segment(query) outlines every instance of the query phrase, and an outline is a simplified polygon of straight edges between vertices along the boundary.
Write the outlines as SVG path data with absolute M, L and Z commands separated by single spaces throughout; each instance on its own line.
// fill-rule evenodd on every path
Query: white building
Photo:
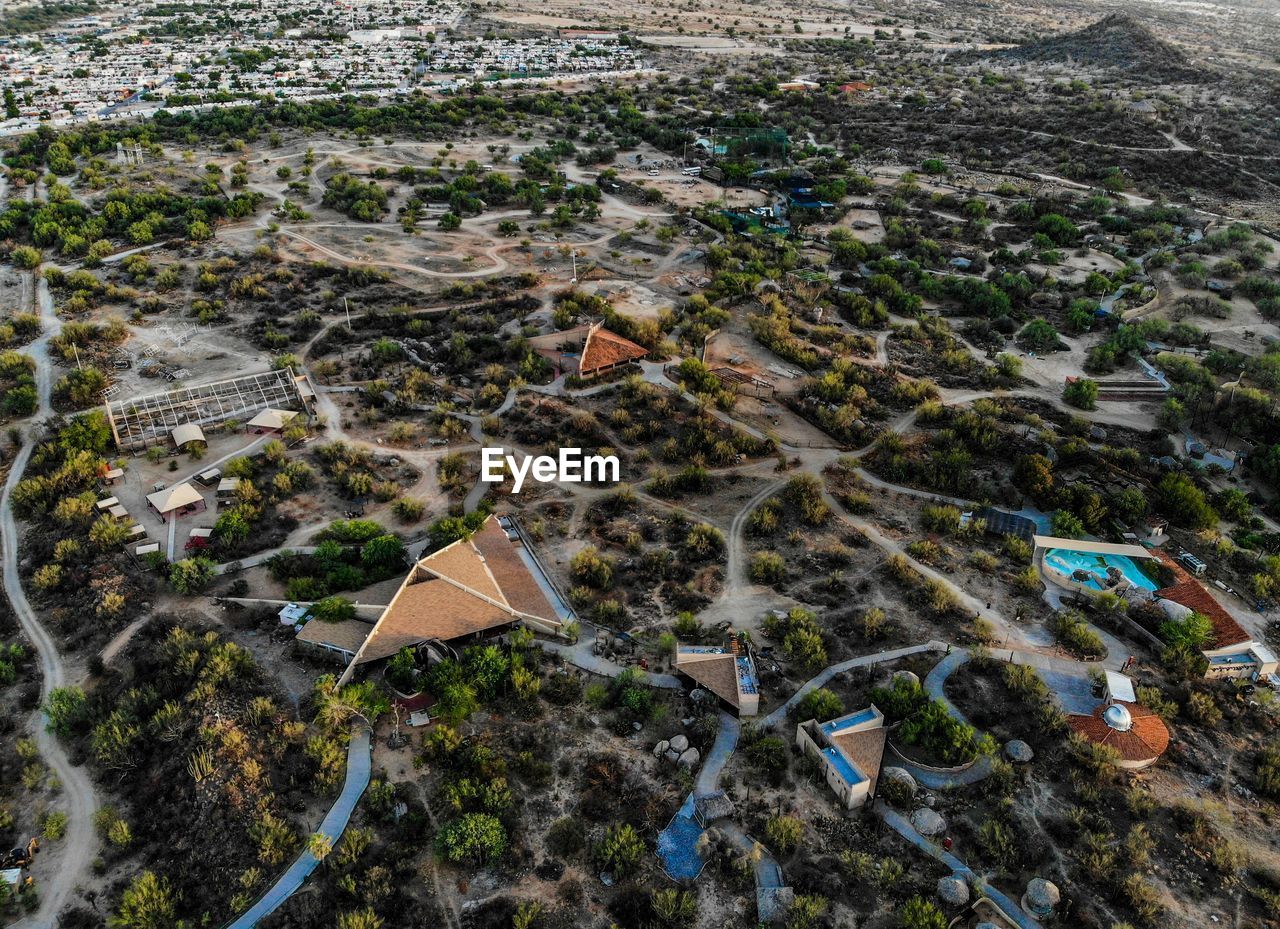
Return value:
M 800 723 L 796 731 L 796 743 L 805 754 L 818 760 L 829 787 L 846 809 L 856 808 L 874 798 L 887 734 L 882 713 L 872 705 L 825 723 L 810 720 Z

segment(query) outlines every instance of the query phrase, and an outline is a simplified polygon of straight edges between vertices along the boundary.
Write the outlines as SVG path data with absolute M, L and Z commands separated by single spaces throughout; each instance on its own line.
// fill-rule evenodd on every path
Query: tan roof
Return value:
M 147 500 L 158 512 L 162 514 L 203 501 L 203 497 L 198 490 L 188 483 L 184 482 L 148 495 Z
M 470 539 L 459 540 L 420 560 L 412 569 L 353 661 L 358 665 L 394 655 L 402 647 L 416 645 L 430 639 L 450 640 L 514 622 L 527 615 L 558 627 L 558 617 L 544 596 L 539 603 L 529 591 L 538 587 L 533 577 L 492 515 Z
M 297 412 L 272 408 L 265 408 L 249 421 L 247 425 L 250 427 L 272 429 L 280 429 L 298 415 Z
M 535 577 L 531 573 L 516 548 L 517 543 L 511 541 L 504 530 L 496 519 L 489 519 L 470 540 L 483 557 L 491 574 L 509 605 L 517 611 L 540 617 L 555 618 L 557 614 Z
M 830 737 L 831 744 L 847 756 L 857 770 L 869 780 L 870 795 L 874 796 L 881 765 L 887 733 L 882 724 L 873 728 L 840 732 Z
M 327 645 L 354 654 L 358 651 L 370 634 L 373 628 L 371 624 L 353 619 L 342 620 L 335 622 L 313 618 L 304 625 L 297 635 L 298 640 L 317 645 Z
M 195 423 L 184 423 L 174 428 L 171 433 L 171 437 L 177 447 L 181 447 L 192 441 L 204 441 L 205 437 L 202 429 L 200 425 Z
M 722 654 L 710 654 L 677 652 L 676 669 L 691 678 L 699 685 L 737 708 L 740 702 L 738 690 L 736 660 L 734 655 L 727 651 Z
M 1049 549 L 1058 548 L 1071 551 L 1105 555 L 1114 555 L 1142 559 L 1149 559 L 1157 557 L 1151 550 L 1139 545 L 1119 544 L 1081 540 L 1039 535 L 1034 535 L 1033 538 L 1036 549 Z

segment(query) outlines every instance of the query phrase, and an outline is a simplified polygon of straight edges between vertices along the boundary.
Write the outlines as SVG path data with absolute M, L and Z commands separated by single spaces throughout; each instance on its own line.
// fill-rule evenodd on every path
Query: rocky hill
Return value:
M 1082 29 L 993 53 L 988 57 L 1009 62 L 1070 64 L 1086 68 L 1102 68 L 1125 71 L 1148 78 L 1152 83 L 1198 81 L 1209 76 L 1204 69 L 1196 67 L 1181 50 L 1158 37 L 1128 14 L 1114 13 Z

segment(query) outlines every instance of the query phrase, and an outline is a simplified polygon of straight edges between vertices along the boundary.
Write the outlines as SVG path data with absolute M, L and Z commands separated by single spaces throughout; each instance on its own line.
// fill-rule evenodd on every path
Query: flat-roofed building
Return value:
M 883 715 L 875 705 L 823 723 L 808 720 L 799 724 L 796 731 L 796 745 L 806 754 L 818 761 L 828 785 L 845 809 L 855 809 L 874 798 L 882 761 L 887 732 Z

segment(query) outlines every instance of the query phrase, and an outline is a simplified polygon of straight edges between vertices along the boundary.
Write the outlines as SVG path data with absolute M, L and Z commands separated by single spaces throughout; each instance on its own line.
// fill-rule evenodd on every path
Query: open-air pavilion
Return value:
M 205 509 L 205 501 L 199 491 L 189 483 L 183 482 L 148 495 L 147 500 L 149 506 L 167 522 L 171 516 L 178 517 Z
M 256 434 L 263 434 L 282 431 L 299 414 L 294 411 L 277 409 L 268 407 L 260 412 L 246 423 L 247 430 Z
M 184 423 L 172 429 L 171 436 L 176 449 L 181 450 L 190 443 L 206 441 L 203 430 L 197 423 Z

